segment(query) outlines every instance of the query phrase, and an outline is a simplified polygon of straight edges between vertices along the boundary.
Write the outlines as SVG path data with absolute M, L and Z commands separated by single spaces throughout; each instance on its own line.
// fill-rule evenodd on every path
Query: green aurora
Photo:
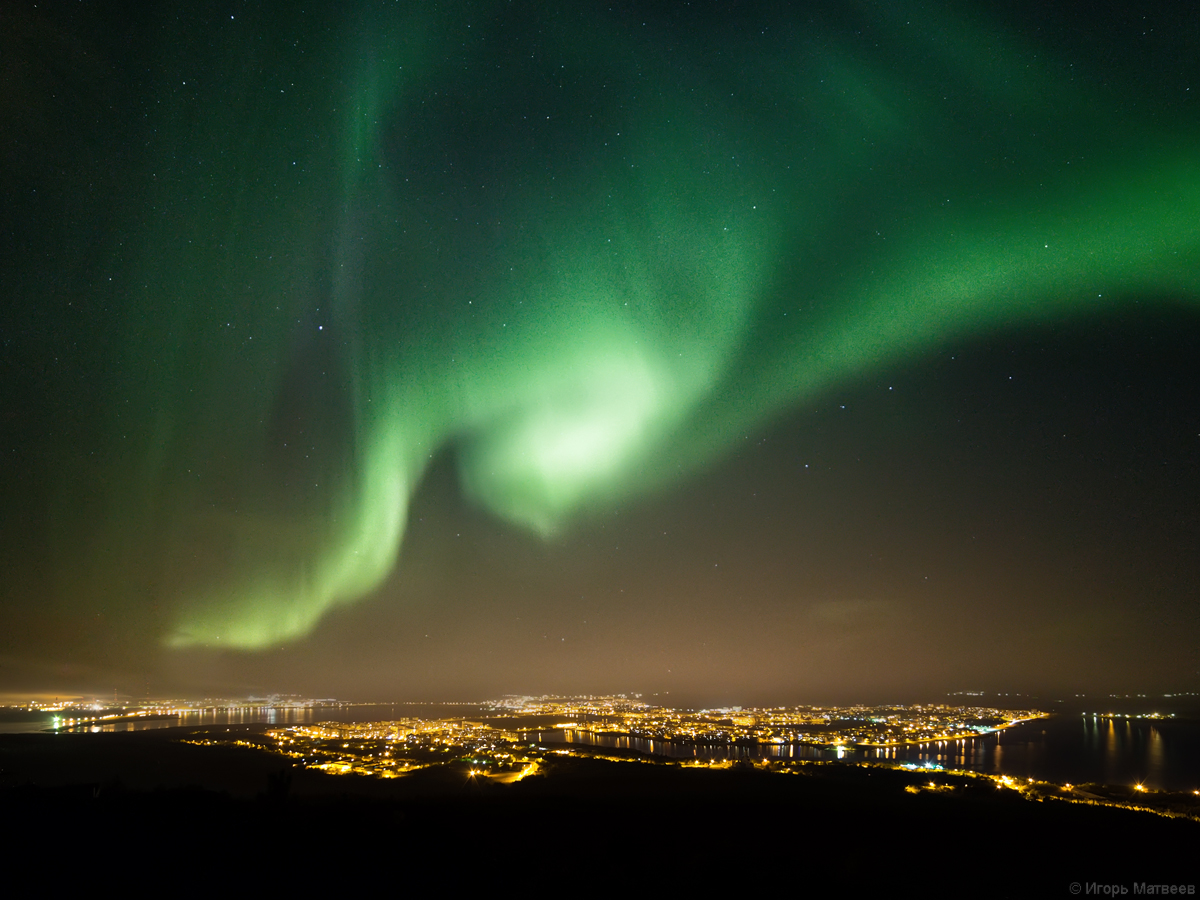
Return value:
M 497 517 L 555 543 L 577 522 L 701 476 L 751 434 L 865 372 L 929 356 L 950 343 L 1007 328 L 1097 315 L 1138 298 L 1200 298 L 1200 161 L 1194 85 L 1168 63 L 1145 73 L 1138 58 L 1081 57 L 1066 37 L 1037 45 L 1001 17 L 965 16 L 937 4 L 835 4 L 690 15 L 458 2 L 439 6 L 364 3 L 355 16 L 273 10 L 152 21 L 128 56 L 107 60 L 125 110 L 84 134 L 118 134 L 123 149 L 81 272 L 63 275 L 106 322 L 76 373 L 97 372 L 91 432 L 101 463 L 66 476 L 45 492 L 62 515 L 50 559 L 67 560 L 55 590 L 150 598 L 159 612 L 148 628 L 169 647 L 269 648 L 310 635 L 330 610 L 372 594 L 396 567 L 412 498 L 438 454 L 452 453 L 464 496 Z M 65 113 L 24 89 L 13 116 L 29 128 Z M 12 261 L 9 282 L 28 297 L 50 296 L 33 263 Z M 100 145 L 95 170 L 117 151 Z

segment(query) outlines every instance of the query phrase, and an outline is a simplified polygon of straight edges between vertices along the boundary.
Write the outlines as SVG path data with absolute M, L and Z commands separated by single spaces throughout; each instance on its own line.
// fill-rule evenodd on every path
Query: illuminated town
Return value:
M 1014 791 L 1031 800 L 1053 800 L 1137 809 L 1173 817 L 1200 818 L 1200 793 L 1150 791 L 1140 784 L 1123 787 L 1063 784 L 947 768 L 940 763 L 888 760 L 886 753 L 872 760 L 843 758 L 842 750 L 882 750 L 904 744 L 938 745 L 975 738 L 1048 715 L 1040 711 L 938 705 L 746 708 L 687 711 L 649 705 L 634 697 L 513 697 L 486 705 L 485 715 L 430 719 L 413 717 L 381 722 L 325 722 L 267 729 L 263 743 L 242 739 L 205 738 L 196 744 L 229 744 L 275 751 L 288 757 L 293 765 L 337 775 L 353 775 L 392 779 L 423 770 L 456 771 L 467 784 L 512 784 L 571 758 L 714 769 L 750 768 L 783 774 L 812 775 L 840 762 L 910 773 L 904 789 L 911 793 L 976 791 L 983 787 Z M 806 757 L 783 749 L 799 747 L 825 752 L 824 758 Z
M 822 746 L 884 746 L 973 737 L 1046 715 L 1040 711 L 933 705 L 824 707 L 808 706 L 755 709 L 732 708 L 691 712 L 653 706 L 624 698 L 523 698 L 505 704 L 507 715 L 515 719 L 527 716 L 550 716 L 562 718 L 561 728 L 576 728 L 595 734 L 621 734 L 673 742 L 786 744 L 793 743 Z
M 356 773 L 390 777 L 465 756 L 473 759 L 473 775 L 508 781 L 531 773 L 544 753 L 566 754 L 632 750 L 648 757 L 688 757 L 708 765 L 723 765 L 740 755 L 768 755 L 760 751 L 795 745 L 826 748 L 879 747 L 970 738 L 1045 715 L 1037 710 L 1003 710 L 974 707 L 922 706 L 787 707 L 764 709 L 675 710 L 624 697 L 510 698 L 487 705 L 486 715 L 472 718 L 406 719 L 383 722 L 296 725 L 267 731 L 280 750 L 304 765 L 337 773 Z
M 892 706 L 741 708 L 686 711 L 648 705 L 635 697 L 510 698 L 487 704 L 484 716 L 429 719 L 409 718 L 380 722 L 298 724 L 266 731 L 278 750 L 304 766 L 338 774 L 362 774 L 389 778 L 450 761 L 470 760 L 469 775 L 508 783 L 534 773 L 545 754 L 607 756 L 605 750 L 630 752 L 649 761 L 684 758 L 693 764 L 724 767 L 741 757 L 778 756 L 777 748 L 803 746 L 830 749 L 895 747 L 902 744 L 963 740 L 1046 715 L 1038 711 L 932 705 Z
M 24 704 L 27 713 L 54 714 L 47 730 L 61 734 L 178 729 L 175 741 L 195 746 L 237 748 L 286 758 L 286 769 L 390 781 L 414 775 L 478 787 L 513 784 L 536 775 L 556 779 L 570 763 L 641 765 L 657 769 L 739 769 L 786 775 L 837 777 L 837 772 L 888 770 L 905 792 L 979 796 L 980 790 L 1014 792 L 1025 798 L 1137 809 L 1171 817 L 1200 819 L 1200 791 L 1159 791 L 1140 784 L 1069 784 L 981 771 L 969 761 L 977 741 L 1050 714 L 1038 709 L 946 704 L 803 706 L 686 710 L 654 705 L 637 695 L 509 697 L 484 703 L 390 704 L 394 716 L 378 721 L 342 721 L 380 712 L 380 705 L 275 695 L 257 698 L 160 701 L 122 707 L 99 700 Z M 1085 719 L 1173 719 L 1173 713 L 1084 713 Z

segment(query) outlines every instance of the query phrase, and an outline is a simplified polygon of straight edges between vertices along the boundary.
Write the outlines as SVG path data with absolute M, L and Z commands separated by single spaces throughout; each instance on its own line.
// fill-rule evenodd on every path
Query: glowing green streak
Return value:
M 1044 209 L 989 221 L 962 219 L 955 235 L 929 233 L 888 260 L 882 276 L 858 280 L 848 286 L 841 305 L 853 311 L 811 333 L 795 334 L 778 348 L 773 362 L 757 385 L 753 407 L 781 409 L 856 372 L 929 352 L 936 346 L 965 335 L 982 334 L 997 327 L 1085 315 L 1123 295 L 1160 292 L 1177 297 L 1200 298 L 1200 166 L 1191 152 L 1179 152 L 1144 161 L 1135 177 L 1114 173 L 1106 184 L 1095 185 L 1085 196 L 1049 199 Z
M 313 559 L 256 573 L 251 579 L 203 596 L 186 623 L 170 636 L 169 644 L 178 647 L 204 643 L 236 648 L 263 647 L 308 633 L 329 609 L 355 599 L 374 589 L 393 568 L 405 526 L 405 510 L 411 491 L 402 458 L 391 447 L 375 446 L 362 467 L 361 488 L 326 536 L 327 546 L 319 550 Z M 268 536 L 238 533 L 239 539 L 260 548 L 283 543 L 289 531 L 288 522 L 275 522 L 276 533 Z
M 415 105 L 448 73 L 416 64 L 439 54 L 387 36 L 423 32 L 394 23 L 380 41 L 392 50 L 366 57 L 346 121 L 332 303 L 359 323 L 352 365 L 356 442 L 313 538 L 292 535 L 290 521 L 227 526 L 246 554 L 221 590 L 201 592 L 184 609 L 170 643 L 260 648 L 302 636 L 329 610 L 375 590 L 393 568 L 404 530 L 406 505 L 432 453 L 453 442 L 465 492 L 497 515 L 549 538 L 590 507 L 657 489 L 710 464 L 745 434 L 799 401 L 869 368 L 927 353 L 941 342 L 1011 324 L 1083 314 L 1114 293 L 1162 291 L 1200 297 L 1200 168 L 1191 152 L 1109 150 L 1114 166 L 1089 169 L 1085 187 L 1000 186 L 984 195 L 963 171 L 944 175 L 991 113 L 946 134 L 940 101 L 897 90 L 890 65 L 826 53 L 809 56 L 798 75 L 777 58 L 783 105 L 748 112 L 730 105 L 724 126 L 769 129 L 744 141 L 709 125 L 725 96 L 712 89 L 702 100 L 669 88 L 645 105 L 619 153 L 591 160 L 555 187 L 571 198 L 565 206 L 513 187 L 510 203 L 527 215 L 499 247 L 445 246 L 459 226 L 419 224 L 429 213 L 382 164 L 381 123 Z M 938 64 L 974 83 L 986 107 L 1029 109 L 1048 93 L 1019 63 L 1019 52 L 990 41 L 996 59 L 977 61 L 961 49 L 980 35 L 947 28 L 939 61 L 923 47 L 905 48 L 914 73 Z M 484 270 L 469 290 L 421 256 L 427 245 L 446 254 L 442 267 Z M 394 321 L 414 293 L 428 293 L 431 313 L 412 325 Z M 815 249 L 836 250 L 844 266 L 795 264 Z M 611 47 L 592 34 L 583 65 L 599 66 Z M 1057 166 L 1057 147 L 1024 158 L 1029 168 Z M 878 216 L 890 240 L 879 244 L 857 218 Z M 892 192 L 851 212 L 847 196 Z M 531 162 L 511 180 L 518 186 L 538 174 Z M 1063 85 L 1064 104 L 1089 104 Z M 296 559 L 270 550 L 295 543 Z M 949 209 L 927 202 L 954 193 Z M 944 140 L 941 155 L 918 156 Z
M 360 384 L 354 398 L 357 418 L 370 439 L 362 442 L 352 471 L 345 480 L 353 486 L 342 491 L 314 549 L 306 538 L 291 535 L 288 521 L 225 526 L 250 552 L 271 555 L 294 540 L 306 558 L 265 568 L 254 560 L 249 577 L 238 568 L 234 583 L 191 599 L 168 643 L 178 648 L 198 644 L 236 648 L 264 647 L 304 635 L 333 607 L 353 601 L 375 589 L 393 569 L 404 531 L 408 498 L 423 469 L 411 444 L 413 430 L 400 421 L 373 422 L 365 409 Z M 410 20 L 403 38 L 386 23 L 367 16 L 359 32 L 371 42 L 357 54 L 364 58 L 344 119 L 345 141 L 340 153 L 342 198 L 336 241 L 331 300 L 335 307 L 354 307 L 360 300 L 362 265 L 361 208 L 378 201 L 381 185 L 375 171 L 379 154 L 379 131 L 402 84 L 404 66 L 419 71 L 421 23 Z M 263 535 L 263 526 L 276 529 L 274 535 Z

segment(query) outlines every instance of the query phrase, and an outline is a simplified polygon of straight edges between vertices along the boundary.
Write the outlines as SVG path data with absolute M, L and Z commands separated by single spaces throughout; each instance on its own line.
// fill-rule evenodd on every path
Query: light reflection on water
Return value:
M 929 763 L 949 768 L 1064 783 L 1142 784 L 1154 790 L 1200 790 L 1200 722 L 1122 719 L 1061 715 L 1028 722 L 1002 731 L 971 738 L 878 748 L 822 747 L 791 743 L 705 744 L 589 732 L 577 729 L 549 729 L 524 733 L 522 738 L 540 743 L 566 743 L 606 749 L 629 750 L 675 759 L 732 760 L 778 759 L 783 760 L 851 760 Z
M 100 733 L 142 731 L 173 727 L 204 727 L 222 725 L 260 725 L 283 726 L 329 722 L 342 722 L 346 723 L 396 720 L 404 718 L 455 718 L 463 716 L 479 716 L 481 707 L 456 704 L 415 705 L 411 704 L 346 704 L 308 707 L 216 707 L 181 710 L 166 715 L 139 717 L 107 722 L 83 722 L 69 727 L 63 720 L 56 730 L 63 732 L 83 732 Z M 40 722 L 24 725 L 21 730 L 41 731 L 55 728 L 53 721 L 48 718 Z
M 178 715 L 86 724 L 61 730 L 85 731 L 93 733 L 104 733 L 153 730 L 168 727 L 198 727 L 220 725 L 237 725 L 260 724 L 283 726 L 327 721 L 334 718 L 330 710 L 306 708 L 212 708 L 182 711 Z

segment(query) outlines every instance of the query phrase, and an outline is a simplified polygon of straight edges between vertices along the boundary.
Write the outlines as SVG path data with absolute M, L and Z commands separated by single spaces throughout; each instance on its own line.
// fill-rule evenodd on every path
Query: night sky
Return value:
M 418 3 L 6 4 L 0 27 L 0 690 L 177 695 L 289 692 L 354 699 L 479 699 L 507 693 L 640 692 L 661 702 L 698 704 L 933 699 L 962 690 L 1074 693 L 1200 690 L 1200 18 L 1190 4 L 1091 4 L 1078 13 L 1041 3 L 828 2 L 804 3 Z

